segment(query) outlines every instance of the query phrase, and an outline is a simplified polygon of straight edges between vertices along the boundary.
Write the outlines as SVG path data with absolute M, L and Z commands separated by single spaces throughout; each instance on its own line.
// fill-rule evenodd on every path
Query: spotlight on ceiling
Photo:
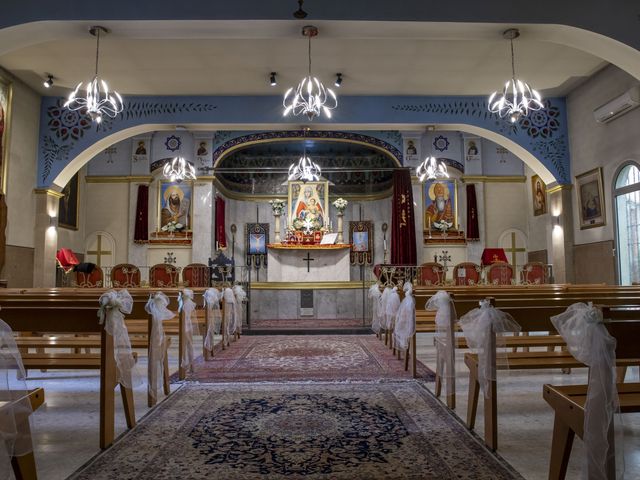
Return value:
M 54 80 L 53 82 L 54 78 L 51 74 L 46 74 L 47 78 L 48 79 L 44 81 L 43 84 L 45 88 L 50 88 L 53 86 Z
M 277 85 L 277 81 L 276 77 L 277 73 L 275 72 L 271 72 L 270 75 L 270 84 L 271 86 L 275 86 Z
M 335 83 L 334 83 L 336 87 L 341 87 L 342 82 L 343 80 L 342 73 L 337 73 Z

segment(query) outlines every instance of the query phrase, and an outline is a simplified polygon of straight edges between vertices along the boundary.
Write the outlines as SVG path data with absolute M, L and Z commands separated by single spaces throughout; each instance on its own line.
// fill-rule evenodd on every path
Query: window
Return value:
M 622 167 L 615 180 L 615 188 L 614 192 L 616 215 L 617 241 L 619 284 L 628 286 L 634 282 L 640 282 L 640 170 L 637 165 L 632 163 Z

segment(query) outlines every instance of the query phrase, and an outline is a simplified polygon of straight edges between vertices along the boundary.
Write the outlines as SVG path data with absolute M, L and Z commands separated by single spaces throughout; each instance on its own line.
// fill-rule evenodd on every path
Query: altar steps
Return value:
M 252 320 L 249 328 L 244 329 L 243 334 L 252 335 L 315 335 L 348 334 L 359 335 L 372 333 L 369 325 L 364 323 L 362 319 L 324 319 L 300 318 L 298 319 L 292 319 Z

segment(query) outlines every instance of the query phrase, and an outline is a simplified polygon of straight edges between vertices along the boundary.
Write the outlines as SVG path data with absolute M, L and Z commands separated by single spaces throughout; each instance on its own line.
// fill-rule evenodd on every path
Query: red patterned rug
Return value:
M 311 329 L 334 328 L 353 328 L 370 326 L 363 323 L 362 319 L 355 319 L 351 318 L 345 319 L 308 319 L 301 318 L 297 319 L 252 319 L 251 324 L 251 329 Z
M 391 351 L 373 335 L 320 335 L 308 336 L 287 335 L 285 336 L 243 336 L 239 341 L 233 342 L 228 350 L 216 352 L 213 360 L 205 361 L 201 358 L 195 363 L 195 371 L 187 379 L 205 383 L 218 382 L 276 381 L 301 380 L 353 380 L 360 381 L 410 379 L 412 374 L 404 369 L 404 363 L 393 356 Z M 428 381 L 433 381 L 434 375 L 430 369 L 418 361 L 417 366 L 417 378 Z

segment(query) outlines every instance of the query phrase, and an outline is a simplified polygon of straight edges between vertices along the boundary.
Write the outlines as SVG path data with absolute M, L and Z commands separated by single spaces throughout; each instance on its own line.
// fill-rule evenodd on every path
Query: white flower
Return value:
M 287 203 L 283 200 L 279 199 L 275 199 L 268 202 L 272 205 L 272 210 L 274 215 L 278 215 L 282 214 L 283 211 L 286 204 Z
M 339 198 L 333 202 L 333 206 L 339 210 L 340 211 L 344 211 L 348 204 L 348 201 L 342 198 Z

